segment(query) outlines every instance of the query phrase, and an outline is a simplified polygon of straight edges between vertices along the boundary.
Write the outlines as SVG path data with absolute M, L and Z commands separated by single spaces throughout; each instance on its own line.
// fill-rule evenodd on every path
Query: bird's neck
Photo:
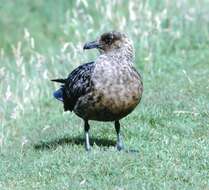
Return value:
M 132 48 L 130 47 L 131 48 L 126 47 L 122 47 L 122 48 L 117 49 L 107 52 L 105 52 L 106 56 L 111 57 L 114 59 L 118 59 L 121 63 L 121 61 L 123 62 L 132 63 L 134 59 L 134 53 Z

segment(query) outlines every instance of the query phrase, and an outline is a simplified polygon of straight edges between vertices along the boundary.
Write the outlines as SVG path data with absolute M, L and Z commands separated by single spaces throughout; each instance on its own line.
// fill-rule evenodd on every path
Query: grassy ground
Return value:
M 209 52 L 209 2 L 205 0 L 197 1 L 193 0 L 159 1 L 90 1 L 83 0 L 71 2 L 61 0 L 58 5 L 51 1 L 33 1 L 19 0 L 15 2 L 3 0 L 0 6 L 0 102 L 0 190 L 17 189 L 130 189 L 209 189 Z M 134 43 L 136 55 L 136 66 L 142 73 L 144 80 L 144 92 L 142 102 L 132 114 L 122 120 L 122 130 L 127 150 L 138 150 L 134 152 L 117 152 L 114 147 L 116 137 L 113 124 L 105 123 L 91 122 L 91 141 L 93 145 L 92 151 L 88 153 L 84 150 L 82 121 L 72 113 L 63 113 L 62 105 L 53 99 L 51 94 L 58 86 L 51 83 L 49 79 L 60 76 L 65 76 L 78 65 L 94 59 L 97 55 L 96 51 L 82 52 L 82 46 L 86 41 L 93 40 L 99 33 L 114 29 L 124 31 L 131 37 Z

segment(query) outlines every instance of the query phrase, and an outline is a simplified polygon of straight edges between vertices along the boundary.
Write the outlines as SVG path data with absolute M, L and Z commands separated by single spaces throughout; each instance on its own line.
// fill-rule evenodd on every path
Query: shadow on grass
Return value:
M 64 138 L 57 139 L 47 142 L 41 142 L 37 144 L 34 145 L 34 149 L 38 150 L 42 150 L 53 149 L 61 145 L 69 144 L 72 145 L 84 145 L 85 140 L 83 139 L 85 138 L 77 137 L 62 137 Z M 116 142 L 115 141 L 101 138 L 96 138 L 92 137 L 90 140 L 90 143 L 92 147 L 95 143 L 97 146 L 106 147 L 115 146 Z

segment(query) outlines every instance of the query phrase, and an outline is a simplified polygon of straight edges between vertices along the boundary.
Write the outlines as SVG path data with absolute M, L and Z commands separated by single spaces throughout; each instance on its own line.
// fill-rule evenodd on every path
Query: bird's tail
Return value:
M 66 81 L 66 79 L 53 79 L 50 81 L 61 83 L 65 83 Z

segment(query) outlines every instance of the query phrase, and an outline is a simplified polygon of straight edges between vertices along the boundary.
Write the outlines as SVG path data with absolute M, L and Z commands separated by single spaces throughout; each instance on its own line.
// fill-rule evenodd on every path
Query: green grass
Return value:
M 99 1 L 87 0 L 70 2 L 62 0 L 58 3 L 38 0 L 33 2 L 22 0 L 15 1 L 3 1 L 0 6 L 0 91 L 0 186 L 0 190 L 33 189 L 118 189 L 209 189 L 209 52 L 209 22 L 208 18 L 209 4 L 208 0 L 168 1 L 124 1 Z M 117 152 L 114 146 L 116 135 L 112 123 L 91 122 L 91 141 L 93 145 L 91 152 L 85 152 L 83 142 L 83 127 L 82 121 L 72 113 L 63 113 L 62 105 L 52 98 L 52 93 L 58 86 L 48 80 L 61 76 L 65 76 L 78 65 L 94 59 L 98 54 L 94 51 L 82 52 L 82 46 L 86 41 L 93 40 L 101 33 L 113 29 L 124 31 L 130 36 L 134 43 L 136 54 L 135 58 L 136 66 L 143 76 L 144 86 L 143 100 L 134 112 L 121 121 L 125 145 L 127 150 L 138 150 L 134 152 Z

